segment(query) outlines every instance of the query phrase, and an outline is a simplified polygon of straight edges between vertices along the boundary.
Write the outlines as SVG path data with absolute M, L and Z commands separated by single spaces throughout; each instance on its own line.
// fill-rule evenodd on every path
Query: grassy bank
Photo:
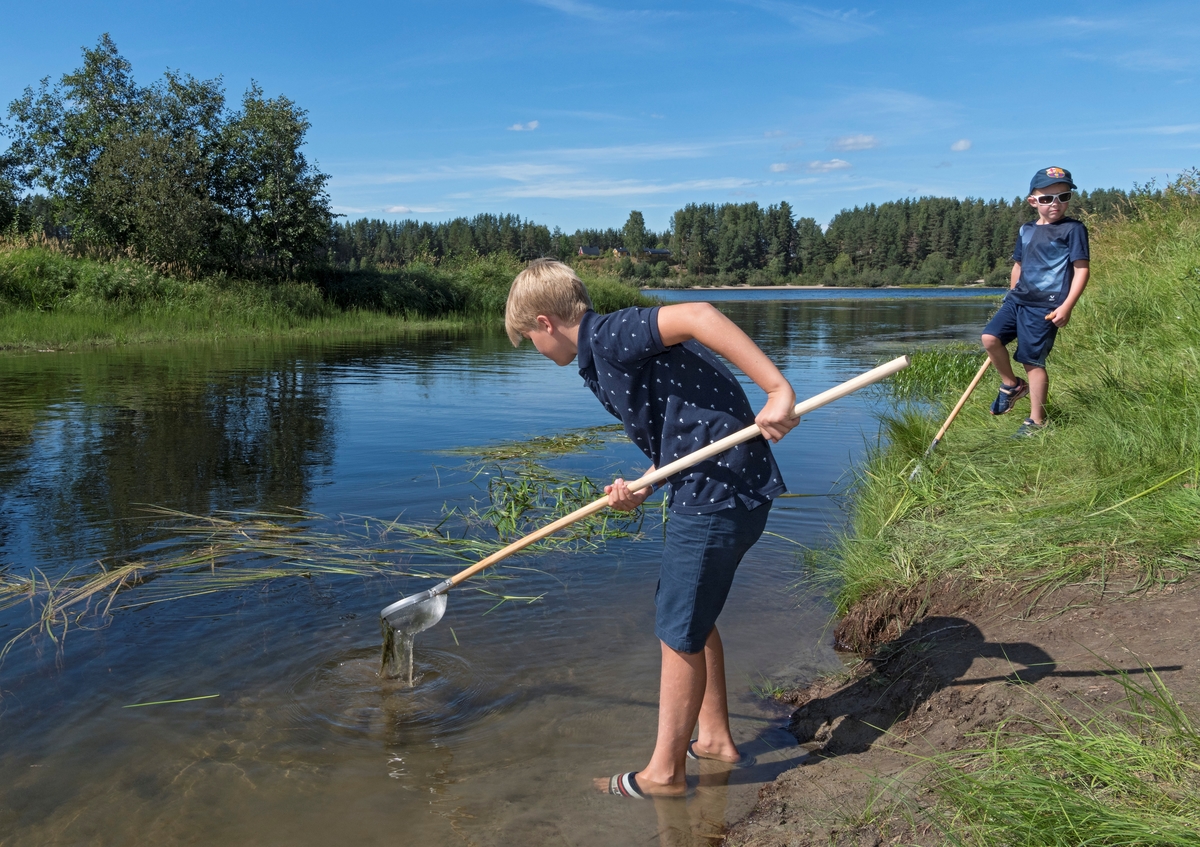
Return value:
M 307 282 L 233 279 L 222 277 L 188 279 L 131 260 L 101 260 L 71 255 L 51 243 L 0 243 L 0 349 L 53 349 L 147 342 L 278 336 L 379 336 L 403 327 L 500 323 L 510 282 L 523 265 L 506 255 L 445 267 L 414 264 L 399 270 L 331 271 Z M 607 279 L 586 279 L 597 309 L 604 311 L 649 302 L 631 286 Z
M 991 372 L 914 482 L 907 477 L 983 356 L 975 352 L 917 353 L 897 406 L 884 421 L 885 446 L 869 457 L 852 492 L 853 524 L 824 564 L 841 612 L 865 601 L 886 612 L 888 597 L 922 590 L 949 576 L 977 584 L 1071 582 L 1132 572 L 1147 580 L 1169 580 L 1192 570 L 1200 560 L 1200 317 L 1200 206 L 1193 173 L 1152 202 L 1136 203 L 1128 216 L 1093 227 L 1092 281 L 1051 355 L 1050 428 L 1028 440 L 1009 439 L 1028 406 L 999 419 L 987 414 L 999 380 Z M 935 400 L 933 410 L 905 399 Z
M 1162 196 L 1135 203 L 1126 217 L 1092 226 L 1092 281 L 1050 357 L 1050 427 L 1030 438 L 1011 438 L 1028 406 L 998 419 L 987 412 L 999 379 L 991 371 L 930 459 L 921 456 L 984 357 L 972 348 L 921 352 L 893 384 L 894 407 L 883 421 L 882 446 L 867 459 L 850 494 L 852 526 L 820 563 L 843 617 L 837 632 L 843 643 L 860 650 L 918 620 L 942 595 L 993 587 L 1038 592 L 1051 586 L 1133 578 L 1145 585 L 1179 579 L 1200 567 L 1200 201 L 1194 171 Z M 925 784 L 934 802 L 922 819 L 933 826 L 940 843 L 968 845 L 1033 844 L 1197 844 L 1195 825 L 1197 735 L 1193 721 L 1152 673 L 1144 686 L 1121 676 L 1129 706 L 1108 711 L 1074 701 L 1070 708 L 1047 703 L 1042 719 L 1007 718 L 974 749 L 942 756 Z

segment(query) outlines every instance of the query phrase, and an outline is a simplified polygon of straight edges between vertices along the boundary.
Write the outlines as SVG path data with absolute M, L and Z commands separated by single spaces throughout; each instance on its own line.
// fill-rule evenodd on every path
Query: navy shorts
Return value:
M 668 646 L 683 653 L 700 653 L 727 599 L 737 567 L 745 554 L 762 535 L 770 508 L 769 502 L 750 510 L 739 500 L 736 507 L 709 514 L 699 515 L 670 514 L 666 524 L 666 538 L 656 596 L 656 636 Z
M 1046 315 L 1054 309 L 1050 306 L 1030 306 L 1018 303 L 1010 296 L 1006 296 L 999 309 L 983 330 L 983 334 L 996 336 L 1005 346 L 1015 338 L 1018 343 L 1013 359 L 1030 367 L 1044 368 L 1046 359 L 1053 347 L 1058 329 L 1052 321 L 1046 319 Z

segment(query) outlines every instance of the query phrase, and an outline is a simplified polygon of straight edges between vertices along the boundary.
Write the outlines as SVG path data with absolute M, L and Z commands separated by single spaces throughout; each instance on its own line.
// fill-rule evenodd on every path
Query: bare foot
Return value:
M 689 743 L 688 750 L 689 757 L 696 760 L 705 759 L 714 760 L 734 764 L 740 763 L 744 758 L 735 747 L 729 747 L 711 748 L 703 746 L 697 740 Z
M 642 799 L 657 797 L 683 797 L 686 793 L 687 787 L 685 782 L 667 784 L 654 782 L 643 776 L 640 771 L 616 775 L 610 778 L 597 778 L 593 780 L 594 788 L 602 793 Z

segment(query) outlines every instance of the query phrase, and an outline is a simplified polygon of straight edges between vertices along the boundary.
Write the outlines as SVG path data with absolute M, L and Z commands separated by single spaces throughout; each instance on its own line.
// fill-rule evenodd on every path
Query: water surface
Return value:
M 1008 288 L 972 287 L 910 288 L 859 288 L 813 287 L 802 288 L 770 287 L 699 288 L 683 289 L 644 289 L 646 294 L 656 297 L 666 302 L 677 302 L 701 300 L 715 302 L 746 301 L 786 301 L 845 300 L 916 299 L 920 300 L 975 297 L 1000 298 Z
M 494 596 L 463 588 L 452 591 L 445 619 L 418 638 L 414 688 L 378 680 L 380 608 L 427 582 L 381 577 L 301 578 L 128 609 L 119 600 L 108 623 L 94 617 L 17 643 L 0 668 L 0 828 L 6 844 L 145 843 L 168 844 L 653 844 L 659 832 L 710 834 L 750 808 L 761 785 L 804 755 L 782 730 L 788 714 L 754 692 L 834 669 L 827 606 L 805 583 L 797 550 L 826 543 L 845 517 L 834 497 L 877 432 L 873 414 L 886 395 L 866 391 L 810 415 L 776 451 L 791 492 L 772 512 L 767 536 L 745 560 L 723 619 L 735 738 L 760 760 L 752 769 L 706 775 L 687 803 L 636 803 L 591 793 L 590 779 L 643 766 L 654 741 L 658 675 L 652 601 L 662 533 L 651 514 L 640 537 L 591 552 L 520 556 L 503 566 L 503 592 L 542 599 L 496 606 Z M 443 451 L 611 423 L 572 368 L 558 368 L 527 346 L 514 351 L 501 331 L 481 329 L 348 344 L 254 343 L 0 356 L 0 568 L 6 577 L 35 573 L 46 580 L 129 557 L 167 555 L 178 542 L 142 510 L 149 503 L 204 515 L 221 509 L 314 512 L 296 525 L 350 534 L 369 517 L 437 523 L 447 507 L 469 508 L 483 497 L 483 478 Z M 728 303 L 721 306 L 779 362 L 803 399 L 924 342 L 975 339 L 994 306 L 989 300 L 900 300 Z M 555 464 L 565 475 L 633 475 L 647 462 L 620 439 Z M 39 612 L 23 603 L 0 611 L 0 639 L 27 626 Z M 211 695 L 218 698 L 129 709 L 126 704 Z

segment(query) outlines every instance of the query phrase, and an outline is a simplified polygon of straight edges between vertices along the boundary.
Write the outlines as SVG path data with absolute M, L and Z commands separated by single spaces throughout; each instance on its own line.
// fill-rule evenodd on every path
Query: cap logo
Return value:
M 1063 169 L 1055 167 L 1045 168 L 1045 175 L 1053 178 L 1062 178 L 1066 175 Z

